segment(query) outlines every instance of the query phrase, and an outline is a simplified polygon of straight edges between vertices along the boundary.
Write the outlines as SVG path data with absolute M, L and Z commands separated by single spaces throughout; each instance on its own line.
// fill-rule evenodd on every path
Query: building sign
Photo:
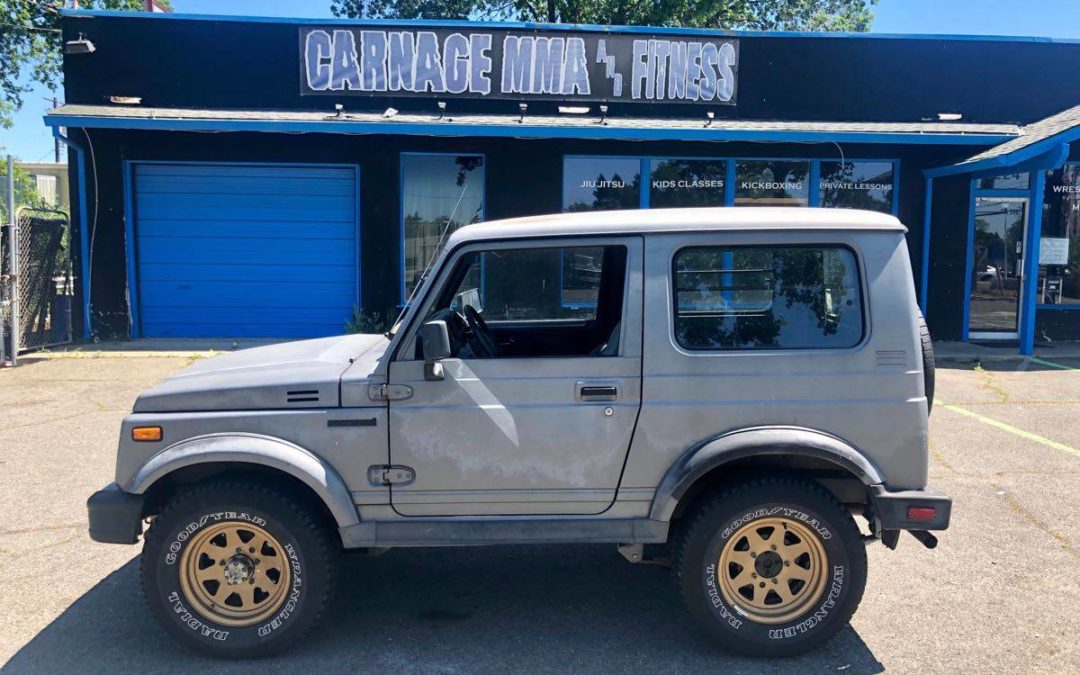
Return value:
M 821 197 L 821 206 L 827 207 L 864 209 L 890 213 L 894 205 L 894 164 L 889 161 L 876 161 L 856 160 L 854 161 L 822 161 L 820 165 L 819 190 Z
M 531 99 L 552 100 L 736 104 L 739 46 L 737 39 L 685 36 L 671 37 L 567 31 L 546 31 L 539 33 L 500 30 L 458 31 L 451 29 L 405 30 L 317 27 L 300 27 L 301 95 L 433 96 L 527 100 Z
M 1040 248 L 1039 263 L 1042 265 L 1067 265 L 1069 256 L 1069 239 L 1066 237 L 1041 237 L 1040 242 Z
M 655 208 L 694 207 L 721 206 L 725 205 L 726 189 L 727 160 L 703 159 L 662 158 L 650 160 L 650 177 L 649 181 L 650 193 L 649 206 Z

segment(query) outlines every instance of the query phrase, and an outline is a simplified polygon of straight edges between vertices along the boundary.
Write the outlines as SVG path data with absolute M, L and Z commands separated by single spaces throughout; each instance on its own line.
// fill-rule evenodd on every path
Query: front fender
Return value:
M 277 469 L 300 480 L 310 487 L 327 506 L 340 528 L 357 525 L 359 520 L 347 486 L 334 469 L 324 461 L 304 448 L 284 440 L 264 435 L 244 433 L 221 433 L 189 438 L 169 446 L 150 458 L 122 488 L 125 492 L 143 494 L 158 480 L 178 469 L 199 464 L 224 462 L 256 464 Z
M 729 462 L 754 456 L 781 455 L 810 457 L 830 462 L 856 476 L 867 485 L 881 484 L 883 480 L 879 469 L 863 454 L 843 440 L 820 431 L 800 427 L 787 426 L 783 427 L 757 427 L 728 432 L 699 444 L 687 452 L 669 468 L 658 486 L 650 512 L 650 519 L 664 521 L 670 520 L 680 499 L 697 480 L 714 469 Z

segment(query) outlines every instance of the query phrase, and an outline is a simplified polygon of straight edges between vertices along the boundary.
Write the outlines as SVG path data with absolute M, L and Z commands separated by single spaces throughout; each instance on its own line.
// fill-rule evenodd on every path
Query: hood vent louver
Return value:
M 320 394 L 319 390 L 295 390 L 286 392 L 287 399 L 287 403 L 304 403 L 319 402 L 320 398 Z

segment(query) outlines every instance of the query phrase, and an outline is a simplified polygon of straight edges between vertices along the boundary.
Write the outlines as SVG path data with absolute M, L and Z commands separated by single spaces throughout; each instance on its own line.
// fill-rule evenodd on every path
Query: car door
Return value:
M 389 402 L 391 463 L 413 469 L 413 482 L 391 484 L 392 505 L 402 515 L 597 514 L 607 509 L 614 499 L 634 429 L 640 401 L 642 281 L 642 241 L 639 236 L 596 239 L 529 241 L 472 244 L 454 254 L 443 268 L 389 368 L 389 384 L 412 387 L 411 397 Z M 467 303 L 478 309 L 498 347 L 498 354 L 481 356 L 463 343 L 458 353 L 442 361 L 444 380 L 425 380 L 417 333 L 422 317 L 447 315 L 446 297 L 458 317 Z

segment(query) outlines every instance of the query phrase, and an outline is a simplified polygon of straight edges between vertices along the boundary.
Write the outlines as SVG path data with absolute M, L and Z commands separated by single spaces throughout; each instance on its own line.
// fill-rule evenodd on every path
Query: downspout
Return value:
M 89 248 L 89 212 L 87 206 L 87 177 L 85 163 L 85 149 L 82 145 L 71 138 L 63 135 L 57 125 L 52 127 L 54 138 L 63 142 L 74 151 L 78 178 L 78 204 L 80 228 L 80 285 L 82 290 L 83 330 L 83 339 L 90 339 L 93 334 L 91 323 L 91 289 Z

